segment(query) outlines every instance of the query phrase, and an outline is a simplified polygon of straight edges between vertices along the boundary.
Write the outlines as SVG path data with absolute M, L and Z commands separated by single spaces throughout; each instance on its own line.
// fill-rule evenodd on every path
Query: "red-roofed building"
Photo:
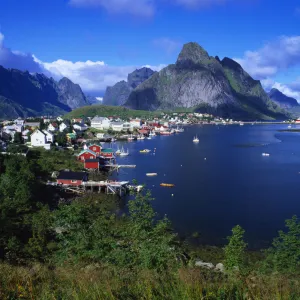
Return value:
M 89 149 L 94 152 L 98 155 L 100 155 L 102 147 L 100 146 L 102 145 L 96 144 L 92 144 L 88 146 L 88 150 Z

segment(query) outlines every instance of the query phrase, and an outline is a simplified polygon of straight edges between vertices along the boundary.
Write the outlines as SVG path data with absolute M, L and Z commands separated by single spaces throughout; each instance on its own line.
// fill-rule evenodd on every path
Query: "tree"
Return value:
M 244 235 L 245 231 L 244 230 L 241 226 L 238 225 L 232 228 L 232 235 L 228 237 L 227 238 L 229 242 L 227 246 L 226 245 L 224 249 L 225 253 L 225 266 L 228 271 L 233 271 L 236 269 L 241 269 L 242 266 L 243 268 L 244 262 L 244 255 L 245 249 L 247 245 L 244 241 Z
M 67 140 L 66 133 L 62 132 L 61 132 L 56 136 L 56 140 L 58 144 L 58 145 L 63 146 L 65 146 L 67 144 Z
M 14 137 L 14 143 L 21 144 L 23 141 L 22 137 L 22 133 L 18 132 L 15 132 Z
M 294 273 L 300 274 L 300 221 L 297 216 L 293 216 L 292 218 L 285 221 L 287 230 L 287 232 L 279 231 L 279 236 L 273 240 L 272 246 L 267 252 L 267 257 L 266 262 L 273 270 L 278 271 L 283 273 L 296 274 Z

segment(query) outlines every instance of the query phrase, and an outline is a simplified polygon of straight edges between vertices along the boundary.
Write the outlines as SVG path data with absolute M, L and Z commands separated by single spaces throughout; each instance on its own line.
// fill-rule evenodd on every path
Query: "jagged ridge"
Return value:
M 214 113 L 224 117 L 229 117 L 249 119 L 253 119 L 286 118 L 286 112 L 281 109 L 273 102 L 269 98 L 263 89 L 259 81 L 252 79 L 250 75 L 246 73 L 238 63 L 229 58 L 224 58 L 221 62 L 218 57 L 212 57 L 200 46 L 196 43 L 189 43 L 184 45 L 175 64 L 166 67 L 141 84 L 134 90 L 131 93 L 125 106 L 130 108 L 147 110 L 168 109 L 179 107 L 195 108 L 196 111 Z

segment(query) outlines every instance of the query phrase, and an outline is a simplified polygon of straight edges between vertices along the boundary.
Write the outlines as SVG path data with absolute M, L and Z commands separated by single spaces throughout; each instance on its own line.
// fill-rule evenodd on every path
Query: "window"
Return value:
M 93 150 L 96 151 L 96 147 L 93 147 Z
M 90 156 L 90 159 L 93 159 L 93 156 Z
M 84 157 L 82 155 L 81 160 L 84 160 Z

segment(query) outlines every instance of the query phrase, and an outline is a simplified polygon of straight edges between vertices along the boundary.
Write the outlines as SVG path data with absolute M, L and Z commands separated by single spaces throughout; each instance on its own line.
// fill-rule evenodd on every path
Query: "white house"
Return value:
M 133 128 L 140 128 L 141 126 L 141 120 L 139 119 L 134 119 L 130 120 L 130 122 Z
M 27 129 L 22 132 L 22 137 L 24 140 L 28 140 L 28 136 L 27 135 L 30 131 Z
M 122 130 L 127 131 L 130 130 L 128 131 L 133 131 L 133 126 L 131 122 L 124 122 L 123 125 L 123 129 Z
M 88 127 L 84 124 L 74 124 L 73 126 L 74 130 L 79 131 L 84 131 L 88 129 Z
M 24 128 L 23 125 L 19 124 L 15 124 L 14 126 L 14 130 L 17 132 L 21 133 L 22 132 Z
M 101 117 L 97 116 L 91 120 L 91 127 L 96 129 L 105 130 L 109 129 L 111 125 L 111 123 L 109 119 L 105 117 Z
M 43 130 L 43 132 L 46 136 L 46 142 L 51 143 L 55 142 L 54 141 L 54 135 L 48 131 L 47 130 Z
M 57 118 L 57 121 L 62 122 L 63 121 L 63 117 L 62 119 L 59 115 Z
M 26 121 L 20 118 L 19 118 L 15 120 L 14 121 L 15 125 L 22 125 L 23 126 L 25 122 Z
M 54 132 L 58 130 L 58 125 L 55 123 L 50 123 L 47 128 L 48 131 Z
M 118 131 L 118 132 L 123 130 L 123 126 L 124 122 L 111 122 L 111 129 L 114 131 Z
M 47 150 L 51 149 L 50 148 L 50 143 L 47 143 L 46 134 L 41 131 L 37 129 L 31 135 L 31 146 L 34 147 L 43 147 Z
M 62 122 L 59 126 L 59 131 L 62 132 L 66 129 L 69 128 L 69 124 L 68 126 L 67 124 L 63 122 L 63 124 Z

